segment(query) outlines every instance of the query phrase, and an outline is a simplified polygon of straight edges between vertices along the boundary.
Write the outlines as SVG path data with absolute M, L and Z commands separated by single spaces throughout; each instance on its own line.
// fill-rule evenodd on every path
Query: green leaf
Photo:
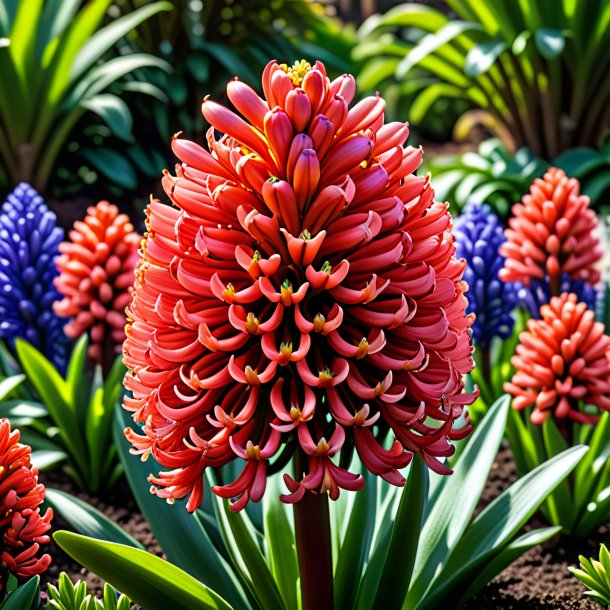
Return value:
M 213 591 L 180 569 L 166 561 L 142 550 L 110 542 L 96 540 L 66 531 L 58 531 L 53 536 L 58 545 L 75 560 L 127 595 L 136 603 L 149 610 L 208 610 L 212 609 L 230 610 L 231 606 Z
M 32 465 L 42 471 L 52 467 L 66 459 L 67 457 L 66 453 L 61 451 L 45 450 L 33 450 L 30 456 Z
M 75 79 L 95 64 L 101 56 L 122 38 L 151 16 L 162 11 L 168 11 L 173 9 L 171 2 L 162 1 L 149 4 L 113 21 L 108 25 L 94 33 L 82 47 L 72 66 L 71 78 Z
M 40 578 L 37 574 L 11 593 L 7 597 L 0 606 L 0 610 L 37 610 L 38 604 L 40 597 L 39 586 L 40 582 Z
M 242 574 L 253 595 L 265 610 L 282 610 L 284 607 L 281 596 L 276 583 L 256 541 L 256 534 L 253 526 L 244 512 L 232 513 L 227 501 L 216 496 L 213 498 L 215 511 L 226 546 L 235 566 Z
M 114 135 L 123 140 L 128 141 L 133 141 L 132 129 L 133 125 L 133 118 L 128 106 L 122 99 L 115 95 L 111 94 L 99 94 L 81 102 L 81 106 L 101 117 L 108 126 Z
M 419 454 L 415 454 L 412 461 L 406 486 L 403 492 L 392 531 L 373 607 L 376 610 L 401 607 L 408 591 L 415 562 L 420 535 L 422 521 L 428 488 L 428 468 Z
M 547 541 L 561 532 L 562 527 L 556 526 L 533 530 L 524 534 L 508 545 L 499 553 L 478 573 L 461 599 L 462 604 L 473 596 L 496 576 L 522 555 L 532 548 Z
M 278 501 L 279 493 L 278 476 L 269 478 L 266 492 L 263 498 L 263 509 L 265 529 L 265 539 L 268 551 L 270 567 L 286 608 L 298 608 L 297 601 L 299 572 L 295 544 L 295 539 L 293 529 L 287 513 L 287 508 L 285 504 Z
M 67 390 L 65 382 L 52 364 L 35 348 L 21 339 L 17 339 L 15 343 L 19 361 L 26 375 L 29 382 L 40 396 L 54 423 L 59 426 L 59 435 L 64 445 L 72 456 L 86 455 L 81 432 L 79 428 L 76 416 L 70 403 L 67 399 Z
M 167 557 L 170 561 L 215 590 L 237 608 L 248 607 L 244 594 L 231 569 L 217 551 L 197 516 L 186 511 L 183 501 L 170 505 L 150 492 L 150 484 L 147 479 L 152 470 L 159 467 L 154 461 L 142 462 L 139 457 L 129 453 L 129 445 L 122 432 L 130 423 L 127 415 L 123 409 L 116 409 L 114 424 L 114 441 L 130 487 L 140 510 L 148 522 L 152 531 Z
M 482 42 L 475 45 L 468 53 L 466 57 L 464 70 L 467 75 L 474 78 L 486 73 L 493 65 L 498 58 L 509 46 L 507 42 L 502 38 L 496 38 L 491 40 Z
M 565 47 L 565 38 L 562 32 L 559 30 L 551 28 L 539 28 L 534 35 L 534 39 L 536 47 L 543 57 L 547 59 L 553 59 L 561 55 Z
M 439 567 L 446 564 L 452 551 L 460 541 L 471 519 L 483 491 L 503 437 L 510 406 L 510 396 L 504 395 L 493 404 L 469 440 L 450 477 L 443 477 L 440 487 L 433 499 L 422 529 L 414 572 L 413 583 L 407 598 L 412 607 L 419 600 L 430 586 Z
M 130 190 L 135 189 L 137 185 L 137 177 L 132 165 L 125 156 L 113 150 L 106 148 L 98 148 L 96 149 L 85 149 L 81 151 L 82 156 L 90 163 L 93 168 L 99 171 L 102 175 L 118 185 Z
M 25 379 L 25 375 L 14 375 L 3 379 L 0 383 L 0 401 L 5 400 L 10 393 L 16 388 L 22 384 Z
M 375 514 L 379 484 L 376 476 L 372 475 L 367 471 L 365 475 L 365 487 L 356 494 L 351 512 L 347 518 L 347 526 L 343 543 L 340 549 L 334 579 L 334 596 L 336 608 L 353 608 L 357 593 L 357 588 L 353 582 L 360 579 L 365 563 L 368 558 L 373 537 L 375 523 L 371 516 Z
M 143 546 L 135 539 L 102 513 L 87 503 L 64 492 L 46 487 L 45 499 L 66 522 L 79 533 L 93 538 L 127 545 L 144 550 Z
M 429 590 L 429 594 L 416 606 L 416 610 L 430 610 L 446 603 L 457 596 L 461 597 L 470 585 L 474 574 L 478 573 L 483 565 L 509 544 L 514 536 L 548 496 L 573 470 L 586 452 L 587 448 L 583 446 L 575 446 L 545 462 L 513 484 L 481 512 L 465 532 L 443 569 L 437 574 Z

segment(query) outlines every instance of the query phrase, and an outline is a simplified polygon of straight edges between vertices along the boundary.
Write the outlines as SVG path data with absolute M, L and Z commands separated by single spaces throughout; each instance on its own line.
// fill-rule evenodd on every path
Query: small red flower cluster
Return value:
M 610 411 L 610 337 L 604 334 L 604 324 L 595 321 L 594 313 L 573 294 L 564 294 L 559 297 L 553 297 L 549 304 L 541 307 L 541 319 L 528 320 L 526 332 L 521 333 L 515 356 L 510 360 L 517 370 L 511 381 L 504 384 L 504 389 L 514 396 L 513 406 L 518 410 L 534 405 L 531 415 L 532 423 L 541 424 L 551 414 L 558 419 L 568 418 L 581 423 L 595 423 L 597 416 L 581 412 L 579 404 L 593 405 L 602 410 Z
M 356 450 L 367 470 L 398 486 L 406 482 L 400 471 L 417 451 L 435 472 L 451 472 L 441 459 L 454 453 L 450 440 L 464 437 L 471 430 L 467 420 L 456 422 L 476 396 L 464 393 L 463 377 L 473 366 L 463 275 L 464 263 L 456 260 L 448 205 L 435 202 L 429 178 L 414 175 L 421 161 L 422 150 L 403 146 L 409 131 L 404 123 L 384 123 L 385 102 L 378 96 L 365 98 L 350 109 L 356 90 L 351 74 L 330 81 L 323 64 L 300 61 L 291 66 L 269 63 L 262 76 L 264 99 L 237 78 L 227 86 L 228 97 L 242 117 L 206 98 L 201 110 L 212 127 L 207 133 L 208 151 L 192 142 L 175 137 L 171 145 L 180 162 L 173 177 L 167 172 L 162 183 L 175 208 L 152 201 L 147 212 L 148 233 L 137 272 L 123 359 L 129 370 L 125 384 L 133 395 L 124 402 L 143 432 L 125 431 L 136 453 L 152 457 L 169 471 L 150 477 L 155 494 L 170 501 L 190 495 L 186 508 L 193 512 L 202 501 L 204 469 L 223 465 L 240 456 L 247 464 L 236 482 L 212 488 L 217 495 L 234 499 L 234 511 L 264 496 L 268 463 L 281 450 L 300 453 L 297 475 L 285 479 L 290 492 L 283 500 L 297 502 L 308 490 L 338 497 L 339 489 L 360 490 L 364 478 L 337 465 L 332 458 Z
M 5 578 L 8 572 L 21 579 L 25 579 L 45 571 L 51 562 L 51 557 L 47 554 L 38 557 L 40 546 L 49 542 L 48 532 L 53 514 L 50 508 L 41 516 L 40 507 L 44 499 L 45 493 L 44 485 L 38 483 L 38 470 L 31 466 L 30 457 L 31 447 L 19 443 L 20 435 L 18 430 L 11 431 L 8 419 L 0 419 L 0 558 L 2 565 L 0 584 L 0 595 L 6 585 Z
M 61 256 L 56 260 L 60 275 L 55 281 L 55 285 L 64 298 L 53 305 L 56 315 L 72 319 L 65 326 L 64 331 L 69 338 L 77 338 L 88 331 L 90 336 L 89 357 L 96 362 L 112 361 L 120 349 L 125 337 L 124 329 L 126 322 L 125 309 L 129 302 L 141 236 L 136 233 L 126 214 L 120 214 L 116 206 L 103 201 L 89 208 L 84 221 L 77 221 L 69 234 L 70 240 L 59 245 Z

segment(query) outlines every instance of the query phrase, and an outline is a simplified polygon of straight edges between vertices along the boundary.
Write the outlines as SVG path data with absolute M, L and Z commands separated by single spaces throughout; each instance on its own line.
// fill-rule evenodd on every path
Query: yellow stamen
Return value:
M 260 449 L 258 445 L 253 445 L 252 441 L 248 440 L 246 447 L 246 452 L 248 459 L 253 459 L 260 460 Z
M 315 317 L 313 322 L 314 326 L 314 331 L 316 332 L 320 332 L 323 330 L 324 326 L 326 320 L 324 315 L 320 313 L 318 313 Z
M 362 338 L 358 346 L 358 350 L 356 354 L 356 358 L 359 359 L 363 358 L 367 355 L 369 348 L 369 344 L 366 338 Z
M 280 68 L 287 74 L 292 81 L 295 86 L 300 86 L 306 73 L 312 69 L 312 67 L 310 63 L 303 59 L 295 62 L 291 67 L 286 64 L 280 64 Z
M 246 327 L 247 331 L 251 334 L 256 334 L 258 330 L 259 322 L 256 316 L 252 312 L 248 312 L 246 319 Z

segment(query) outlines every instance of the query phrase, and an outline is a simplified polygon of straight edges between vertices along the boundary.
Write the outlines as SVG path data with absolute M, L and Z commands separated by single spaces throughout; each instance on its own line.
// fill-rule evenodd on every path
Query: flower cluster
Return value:
M 477 345 L 484 346 L 489 345 L 494 335 L 504 339 L 511 336 L 514 324 L 513 311 L 517 303 L 517 285 L 513 283 L 504 283 L 498 278 L 499 271 L 503 268 L 505 259 L 499 252 L 500 246 L 505 242 L 504 229 L 500 220 L 487 205 L 473 202 L 467 204 L 459 217 L 454 221 L 454 232 L 457 256 L 466 260 L 464 279 L 469 286 L 468 297 L 469 302 L 467 312 L 476 312 L 476 318 L 472 327 L 474 340 Z
M 507 241 L 500 249 L 501 254 L 506 257 L 505 267 L 500 272 L 500 277 L 505 281 L 522 283 L 528 287 L 533 285 L 534 293 L 541 289 L 550 296 L 560 296 L 563 284 L 570 281 L 585 282 L 592 286 L 598 282 L 600 273 L 596 266 L 603 255 L 597 235 L 597 218 L 595 212 L 589 208 L 589 198 L 580 194 L 580 186 L 576 179 L 570 178 L 560 169 L 552 168 L 540 179 L 536 179 L 530 187 L 530 193 L 523 196 L 522 203 L 514 204 L 506 235 Z M 571 289 L 583 290 L 582 284 L 575 284 Z
M 53 514 L 50 508 L 41 516 L 40 507 L 44 499 L 45 493 L 44 485 L 38 483 L 38 471 L 30 463 L 31 447 L 19 443 L 20 435 L 18 430 L 12 430 L 7 419 L 0 419 L 0 558 L 3 569 L 3 577 L 0 581 L 0 593 L 4 592 L 6 575 L 5 571 L 22 580 L 45 571 L 52 560 L 47 553 L 39 557 L 40 545 L 49 542 L 48 532 Z
M 298 501 L 307 491 L 326 492 L 335 500 L 341 488 L 355 490 L 363 486 L 363 478 L 336 465 L 332 457 L 355 448 L 366 468 L 397 486 L 405 483 L 400 471 L 418 451 L 430 468 L 442 473 L 450 472 L 442 459 L 454 452 L 450 440 L 465 437 L 470 428 L 467 422 L 456 423 L 475 395 L 465 394 L 463 377 L 473 366 L 462 263 L 456 259 L 448 205 L 435 202 L 429 178 L 413 175 L 421 162 L 422 150 L 403 146 L 409 132 L 405 123 L 384 123 L 385 102 L 378 96 L 366 98 L 349 109 L 355 94 L 355 79 L 349 74 L 330 82 L 322 63 L 298 62 L 291 67 L 270 62 L 263 73 L 264 100 L 237 78 L 228 84 L 227 95 L 242 117 L 206 98 L 201 111 L 212 126 L 207 134 L 208 150 L 176 136 L 171 145 L 180 162 L 173 177 L 167 172 L 162 183 L 176 208 L 152 201 L 147 212 L 148 235 L 139 262 L 123 358 L 129 370 L 125 384 L 133 395 L 124 402 L 143 432 L 125 431 L 135 451 L 171 470 L 150 477 L 153 492 L 169 501 L 189 495 L 186 509 L 193 511 L 202 501 L 204 469 L 241 458 L 247 462 L 236 482 L 212 489 L 218 495 L 234 499 L 234 511 L 263 497 L 267 465 L 286 442 L 286 451 L 298 451 L 300 467 L 294 479 L 287 476 L 288 502 Z
M 505 390 L 514 396 L 513 405 L 517 410 L 532 406 L 531 419 L 534 424 L 541 424 L 551 414 L 558 419 L 568 418 L 577 422 L 594 423 L 598 418 L 579 409 L 580 404 L 593 405 L 602 410 L 610 411 L 610 337 L 604 334 L 604 324 L 595 321 L 594 313 L 573 294 L 564 294 L 559 297 L 553 297 L 548 305 L 541 306 L 541 320 L 529 319 L 526 331 L 520 334 L 520 342 L 511 361 L 516 370 L 513 380 L 504 384 Z
M 91 359 L 108 367 L 118 353 L 125 337 L 124 330 L 126 319 L 124 311 L 129 302 L 141 237 L 135 231 L 127 216 L 119 213 L 118 207 L 103 201 L 89 208 L 84 221 L 77 221 L 69 234 L 70 240 L 59 245 L 61 255 L 57 260 L 57 266 L 61 273 L 54 283 L 64 299 L 55 303 L 54 309 L 57 314 L 71 319 L 64 329 L 67 337 L 76 338 L 88 332 L 90 337 L 89 354 Z
M 60 370 L 66 366 L 66 339 L 63 332 L 64 321 L 53 312 L 53 304 L 60 296 L 53 284 L 54 279 L 58 274 L 54 261 L 59 255 L 58 247 L 63 238 L 63 230 L 56 226 L 56 217 L 46 206 L 41 196 L 29 185 L 21 182 L 7 198 L 0 211 L 0 338 L 5 339 L 12 348 L 17 337 L 23 338 L 43 352 Z

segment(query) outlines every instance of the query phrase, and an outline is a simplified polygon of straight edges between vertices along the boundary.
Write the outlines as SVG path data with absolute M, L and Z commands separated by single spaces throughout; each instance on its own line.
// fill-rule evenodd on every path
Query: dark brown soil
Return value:
M 578 566 L 578 556 L 582 554 L 586 556 L 598 556 L 600 543 L 607 542 L 610 535 L 609 528 L 604 526 L 588 539 L 571 539 L 564 536 L 558 536 L 541 546 L 534 548 L 520 558 L 499 575 L 464 606 L 462 610 L 597 610 L 599 606 L 581 595 L 586 590 L 577 579 L 570 574 L 568 566 Z M 509 447 L 502 447 L 490 475 L 490 479 L 482 497 L 481 509 L 512 483 L 517 477 Z M 531 523 L 535 527 L 545 526 L 535 516 Z
M 565 537 L 557 537 L 540 547 L 533 549 L 518 560 L 487 585 L 478 595 L 463 606 L 463 610 L 594 610 L 599 607 L 582 595 L 584 588 L 566 569 L 571 565 L 577 565 L 580 553 L 589 556 L 598 555 L 600 543 L 609 541 L 610 531 L 609 527 L 601 527 L 595 535 L 585 540 L 572 540 Z M 162 552 L 143 517 L 139 512 L 126 480 L 121 479 L 114 490 L 98 498 L 76 490 L 71 482 L 59 471 L 41 473 L 40 479 L 45 485 L 71 493 L 88 502 L 116 522 L 151 551 L 160 556 Z M 482 497 L 479 511 L 501 493 L 517 478 L 509 448 L 503 446 L 490 474 L 490 479 Z M 48 551 L 53 557 L 53 562 L 43 581 L 55 583 L 61 571 L 66 571 L 74 581 L 80 578 L 86 580 L 89 588 L 99 594 L 103 583 L 97 576 L 88 574 L 52 542 Z M 66 524 L 57 515 L 54 520 L 54 530 L 66 528 Z M 533 524 L 536 527 L 544 525 L 534 517 Z

